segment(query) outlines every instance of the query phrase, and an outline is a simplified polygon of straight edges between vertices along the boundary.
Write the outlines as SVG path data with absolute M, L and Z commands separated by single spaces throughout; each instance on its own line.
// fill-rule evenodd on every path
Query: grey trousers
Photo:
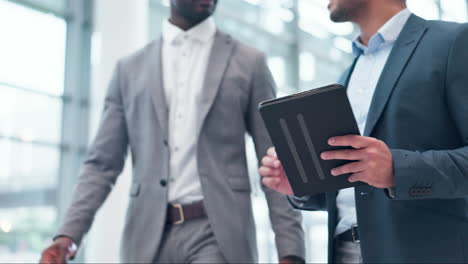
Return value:
M 180 225 L 173 225 L 166 227 L 157 255 L 153 262 L 156 263 L 227 263 L 219 248 L 211 227 L 207 218 L 205 217 L 198 219 L 192 220 Z
M 360 243 L 349 242 L 347 241 L 342 241 L 337 239 L 336 242 L 335 253 L 336 258 L 335 256 L 336 263 L 363 263 L 362 255 L 361 252 Z

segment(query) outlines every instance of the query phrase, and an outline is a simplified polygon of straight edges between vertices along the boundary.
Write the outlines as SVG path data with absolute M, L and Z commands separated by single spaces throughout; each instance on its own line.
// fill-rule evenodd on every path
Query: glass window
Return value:
M 62 132 L 62 120 L 75 120 L 74 116 L 61 117 L 67 110 L 82 107 L 77 103 L 76 94 L 65 93 L 65 65 L 67 41 L 69 36 L 67 31 L 68 23 L 73 23 L 77 20 L 76 11 L 70 12 L 70 18 L 65 20 L 67 0 L 45 0 L 41 1 L 25 0 L 0 0 L 0 157 L 1 162 L 0 170 L 0 263 L 30 263 L 37 262 L 44 247 L 49 244 L 57 227 L 58 212 L 62 210 L 57 203 L 57 192 L 61 182 L 58 175 L 64 153 L 78 156 L 79 151 L 78 147 L 70 147 L 63 151 Z M 74 67 L 79 74 L 84 70 L 79 67 Z M 80 36 L 72 39 L 81 42 Z M 86 95 L 88 91 L 79 91 Z
M 2 32 L 2 38 L 0 52 L 0 82 L 57 95 L 63 94 L 66 33 L 66 24 L 64 20 L 55 16 L 37 11 L 3 0 L 0 3 L 0 32 Z
M 0 140 L 0 158 L 2 161 L 2 166 L 0 166 L 0 193 L 19 192 L 34 190 L 40 190 L 51 189 L 56 187 L 60 153 L 58 148 L 25 143 L 8 140 Z
M 316 60 L 314 54 L 310 52 L 302 52 L 300 56 L 300 75 L 301 81 L 306 82 L 310 82 L 315 80 L 316 78 Z
M 62 99 L 32 93 L 27 91 L 0 84 L 0 97 L 2 102 L 0 105 L 0 134 L 7 136 L 12 136 L 25 141 L 44 141 L 56 144 L 60 142 L 60 134 Z
M 339 35 L 346 36 L 353 33 L 353 27 L 351 23 L 333 23 L 329 18 L 329 14 L 327 10 L 328 0 L 313 1 L 303 0 L 298 0 L 299 20 L 299 26 L 301 29 L 317 38 L 324 39 L 332 37 L 335 35 Z
M 440 1 L 442 12 L 442 19 L 444 20 L 457 22 L 466 23 L 468 16 L 468 9 L 466 0 L 442 0 Z
M 39 254 L 44 248 L 44 246 L 50 243 L 56 228 L 57 210 L 53 207 L 38 207 L 34 208 L 24 207 L 18 208 L 0 208 L 0 263 L 37 263 L 39 259 Z
M 279 87 L 283 87 L 286 83 L 285 68 L 286 67 L 284 58 L 278 57 L 270 57 L 268 60 L 268 64 L 273 76 L 277 86 Z
M 295 14 L 291 9 L 293 6 L 292 0 L 279 0 L 275 1 L 267 0 L 257 0 L 253 1 L 226 1 L 220 2 L 220 4 L 218 12 L 223 14 L 223 18 L 229 17 L 239 21 L 243 21 L 251 25 L 253 24 L 271 34 L 279 36 L 282 35 L 289 35 L 290 33 L 288 29 L 291 28 L 291 22 L 295 19 Z M 243 12 L 232 12 L 232 10 L 243 10 Z
M 407 2 L 409 9 L 417 15 L 425 19 L 440 19 L 440 10 L 438 5 L 440 1 L 434 0 L 428 0 L 424 1 L 418 0 L 408 0 Z

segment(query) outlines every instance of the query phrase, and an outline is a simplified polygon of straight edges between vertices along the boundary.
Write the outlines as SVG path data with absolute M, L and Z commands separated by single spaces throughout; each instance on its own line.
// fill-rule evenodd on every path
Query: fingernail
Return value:
M 321 157 L 323 160 L 327 159 L 327 154 L 326 153 L 323 153 L 322 152 Z
M 337 176 L 337 170 L 336 169 L 332 169 L 331 172 L 331 173 L 333 176 Z
M 329 144 L 331 145 L 335 144 L 336 140 L 337 139 L 332 138 L 330 139 L 329 140 Z

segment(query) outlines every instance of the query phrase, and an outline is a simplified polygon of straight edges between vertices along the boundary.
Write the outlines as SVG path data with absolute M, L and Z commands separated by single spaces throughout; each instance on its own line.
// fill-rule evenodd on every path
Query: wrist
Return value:
M 54 243 L 55 242 L 62 243 L 60 244 L 71 246 L 73 244 L 77 245 L 76 244 L 72 238 L 64 235 L 60 235 L 53 238 Z
M 58 243 L 59 244 L 67 251 L 67 254 L 72 260 L 75 255 L 77 251 L 78 248 L 77 245 L 72 238 L 64 235 L 60 235 L 54 238 L 54 242 Z

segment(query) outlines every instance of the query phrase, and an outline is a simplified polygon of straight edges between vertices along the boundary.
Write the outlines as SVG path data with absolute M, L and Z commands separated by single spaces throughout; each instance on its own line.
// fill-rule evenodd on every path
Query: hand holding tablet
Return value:
M 322 160 L 321 153 L 332 150 L 351 149 L 347 147 L 341 147 L 331 146 L 328 141 L 332 137 L 347 135 L 359 135 L 359 131 L 347 97 L 345 88 L 340 85 L 331 85 L 324 87 L 260 103 L 259 109 L 276 150 L 271 149 L 263 161 L 272 166 L 262 166 L 260 173 L 264 175 L 271 175 L 268 173 L 276 173 L 278 177 L 273 177 L 263 182 L 273 185 L 278 182 L 280 189 L 286 193 L 298 196 L 312 195 L 325 192 L 329 192 L 364 184 L 360 182 L 352 183 L 348 181 L 349 174 L 334 176 L 330 173 L 333 169 L 351 162 L 346 160 Z M 283 177 L 287 177 L 291 187 L 280 185 L 285 181 Z M 279 159 L 275 161 L 276 154 Z

